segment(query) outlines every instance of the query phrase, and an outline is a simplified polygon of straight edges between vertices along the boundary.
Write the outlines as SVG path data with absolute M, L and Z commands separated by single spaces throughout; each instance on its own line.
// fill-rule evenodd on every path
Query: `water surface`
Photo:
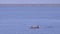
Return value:
M 0 34 L 60 34 L 60 7 L 11 7 L 13 6 L 10 7 L 6 6 L 8 7 L 3 6 L 1 7 L 0 8 Z M 38 29 L 30 29 L 31 24 L 32 25 L 38 25 L 42 26 Z

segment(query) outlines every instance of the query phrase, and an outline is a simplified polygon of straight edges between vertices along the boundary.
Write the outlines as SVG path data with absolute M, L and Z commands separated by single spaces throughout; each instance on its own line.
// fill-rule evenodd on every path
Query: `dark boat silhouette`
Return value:
M 34 25 L 29 28 L 33 29 L 39 29 L 39 25 Z

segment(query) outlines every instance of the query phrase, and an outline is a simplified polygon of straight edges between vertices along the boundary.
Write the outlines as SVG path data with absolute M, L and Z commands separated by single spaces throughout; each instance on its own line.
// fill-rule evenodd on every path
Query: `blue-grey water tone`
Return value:
M 60 34 L 60 7 L 11 7 L 13 6 L 9 7 L 5 7 L 3 6 L 1 7 L 0 8 L 0 34 Z M 32 25 L 39 25 L 41 27 L 38 29 L 30 29 L 31 24 Z

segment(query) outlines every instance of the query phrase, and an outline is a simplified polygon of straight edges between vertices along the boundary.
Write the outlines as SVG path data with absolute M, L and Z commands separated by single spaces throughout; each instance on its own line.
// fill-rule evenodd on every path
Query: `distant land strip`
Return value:
M 60 6 L 60 4 L 0 4 L 0 6 Z

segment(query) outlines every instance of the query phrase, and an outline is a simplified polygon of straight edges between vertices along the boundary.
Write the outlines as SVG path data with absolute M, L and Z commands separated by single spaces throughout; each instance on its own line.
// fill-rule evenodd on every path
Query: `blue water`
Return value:
M 0 8 L 0 34 L 60 34 L 60 7 L 16 7 L 18 6 L 15 7 L 10 6 L 12 7 L 10 7 L 6 6 L 8 7 L 4 6 L 6 7 L 3 6 L 1 7 Z M 38 25 L 42 26 L 38 29 L 30 29 L 31 24 L 32 25 Z

